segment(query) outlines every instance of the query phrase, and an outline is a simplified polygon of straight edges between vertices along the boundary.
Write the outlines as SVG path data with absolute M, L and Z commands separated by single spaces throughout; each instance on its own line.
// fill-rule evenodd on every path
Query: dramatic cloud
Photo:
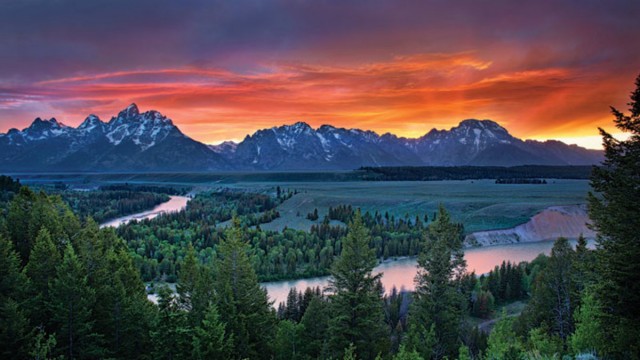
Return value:
M 0 131 L 27 126 L 35 116 L 54 117 L 75 126 L 90 112 L 107 118 L 134 101 L 143 109 L 157 109 L 169 116 L 189 135 L 206 143 L 239 138 L 257 129 L 302 120 L 316 126 L 327 123 L 338 126 L 363 128 L 418 137 L 433 127 L 450 127 L 465 118 L 491 118 L 508 127 L 515 135 L 528 138 L 581 138 L 596 135 L 598 125 L 610 129 L 609 104 L 624 108 L 634 78 L 640 70 L 640 48 L 634 45 L 639 29 L 640 3 L 628 1 L 540 1 L 532 2 L 494 1 L 377 1 L 209 1 L 182 3 L 170 1 L 60 1 L 6 1 L 0 7 Z

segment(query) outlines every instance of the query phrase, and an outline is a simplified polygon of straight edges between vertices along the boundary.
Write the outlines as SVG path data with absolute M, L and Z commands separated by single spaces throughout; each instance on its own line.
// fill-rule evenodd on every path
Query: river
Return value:
M 542 253 L 549 254 L 553 245 L 554 241 L 541 241 L 537 242 L 488 246 L 465 249 L 465 258 L 467 262 L 467 268 L 469 272 L 474 271 L 478 274 L 486 273 L 504 261 L 510 261 L 516 263 L 524 261 L 530 261 Z M 384 273 L 381 280 L 386 292 L 390 292 L 394 286 L 399 289 L 414 290 L 414 279 L 417 273 L 417 262 L 415 257 L 396 260 L 390 260 L 383 262 L 373 269 L 375 274 Z M 271 300 L 275 302 L 275 307 L 281 302 L 285 301 L 290 288 L 294 288 L 298 291 L 303 291 L 308 287 L 319 287 L 323 288 L 328 285 L 328 276 L 287 281 L 267 282 L 261 284 L 267 291 Z M 594 243 L 589 240 L 589 246 L 593 247 Z M 572 241 L 574 247 L 576 242 Z
M 176 212 L 185 208 L 190 198 L 186 196 L 170 196 L 169 200 L 156 206 L 150 210 L 126 216 L 114 219 L 101 224 L 100 227 L 117 227 L 130 221 L 133 220 L 152 219 L 163 213 Z

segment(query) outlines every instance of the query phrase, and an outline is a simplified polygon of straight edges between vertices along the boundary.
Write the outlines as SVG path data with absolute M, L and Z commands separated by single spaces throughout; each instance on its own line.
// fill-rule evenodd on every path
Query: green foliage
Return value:
M 69 238 L 67 230 L 73 230 L 64 228 L 63 216 L 66 212 L 70 212 L 66 206 L 59 198 L 53 197 L 49 197 L 43 192 L 36 194 L 27 187 L 21 187 L 19 192 L 10 203 L 7 215 L 8 231 L 9 238 L 14 244 L 23 265 L 27 263 L 34 242 L 38 234 L 42 228 L 46 228 L 49 232 L 52 238 L 61 251 L 64 248 L 63 244 L 67 243 Z
M 88 285 L 87 270 L 76 254 L 71 245 L 67 245 L 62 262 L 57 266 L 56 279 L 50 284 L 50 300 L 49 305 L 52 316 L 52 321 L 56 329 L 59 352 L 71 359 L 81 359 L 98 357 L 103 354 L 104 350 L 101 346 L 101 337 L 95 332 L 94 325 L 95 321 L 92 317 L 92 309 L 95 304 L 95 290 Z
M 534 328 L 529 333 L 526 346 L 527 347 L 529 356 L 533 358 L 551 358 L 558 357 L 562 354 L 563 350 L 562 340 L 555 335 L 551 336 L 546 332 L 546 329 L 540 328 Z
M 304 325 L 295 323 L 288 320 L 283 320 L 278 325 L 275 341 L 275 349 L 276 359 L 288 360 L 301 359 L 302 357 L 302 353 L 303 343 L 301 339 L 301 335 L 304 331 Z
M 334 263 L 331 271 L 332 277 L 329 281 L 329 288 L 335 293 L 331 296 L 330 309 L 332 317 L 329 321 L 329 346 L 334 355 L 338 356 L 351 345 L 355 346 L 355 354 L 361 359 L 373 359 L 380 353 L 386 353 L 388 349 L 388 330 L 384 322 L 383 306 L 379 281 L 380 275 L 373 276 L 371 272 L 377 263 L 374 252 L 369 246 L 369 233 L 363 224 L 359 210 L 349 225 L 349 232 L 343 242 L 341 255 Z
M 460 345 L 458 352 L 458 360 L 472 360 L 472 355 L 470 349 L 466 346 L 464 345 Z
M 504 311 L 500 319 L 490 333 L 488 340 L 488 346 L 486 354 L 486 360 L 519 360 L 523 351 L 523 346 L 521 342 L 514 334 L 513 328 L 514 320 L 508 317 Z
M 25 267 L 24 271 L 31 281 L 32 297 L 29 304 L 33 308 L 31 317 L 33 322 L 43 327 L 51 317 L 51 313 L 47 305 L 50 300 L 49 293 L 49 285 L 54 279 L 56 275 L 56 268 L 60 264 L 61 260 L 60 254 L 52 240 L 49 231 L 45 228 L 40 230 L 35 242 L 29 261 Z
M 306 358 L 313 359 L 318 359 L 325 358 L 324 354 L 328 335 L 328 304 L 319 296 L 314 296 L 311 300 L 301 320 L 301 324 L 304 329 L 301 335 L 301 342 L 303 346 L 303 351 Z
M 393 358 L 395 360 L 423 360 L 424 358 L 420 356 L 418 352 L 415 350 L 410 351 L 403 345 L 401 345 L 398 352 Z
M 29 356 L 33 358 L 33 359 L 42 360 L 50 359 L 53 352 L 57 343 L 55 336 L 46 334 L 42 328 L 39 328 L 36 333 L 31 346 L 31 350 L 29 352 Z
M 216 264 L 216 285 L 218 306 L 222 321 L 227 324 L 228 335 L 232 336 L 232 353 L 239 358 L 269 358 L 272 354 L 272 342 L 275 331 L 275 319 L 265 290 L 260 287 L 258 280 L 249 258 L 247 245 L 243 242 L 239 220 L 234 218 L 232 227 L 227 230 L 227 237 L 219 246 L 219 258 Z
M 163 193 L 149 192 L 132 189 L 125 189 L 109 190 L 109 188 L 100 188 L 102 189 L 91 191 L 82 191 L 66 190 L 59 193 L 62 198 L 77 215 L 82 219 L 90 217 L 99 223 L 120 217 L 151 209 L 155 206 L 165 202 L 170 199 L 168 195 Z
M 193 328 L 189 327 L 187 313 L 181 309 L 176 298 L 171 290 L 167 287 L 161 287 L 158 293 L 158 307 L 159 315 L 151 333 L 153 343 L 155 359 L 166 359 L 171 360 L 190 359 L 192 354 L 193 344 Z
M 559 238 L 554 244 L 546 266 L 539 274 L 535 280 L 531 300 L 525 310 L 523 320 L 526 324 L 527 332 L 531 329 L 543 326 L 547 332 L 559 337 L 565 345 L 568 337 L 573 331 L 574 327 L 573 320 L 573 314 L 579 300 L 576 296 L 575 275 L 575 252 L 571 247 L 567 239 Z
M 193 359 L 221 359 L 229 357 L 230 346 L 232 341 L 226 337 L 225 330 L 225 325 L 220 319 L 216 305 L 210 305 L 206 312 L 201 324 L 194 329 L 193 340 Z
M 602 165 L 595 168 L 590 182 L 594 192 L 589 194 L 589 214 L 598 233 L 598 252 L 597 273 L 601 277 L 596 295 L 607 315 L 604 327 L 617 330 L 613 332 L 614 353 L 621 357 L 637 357 L 640 352 L 640 311 L 638 305 L 640 301 L 640 244 L 638 237 L 640 230 L 640 166 L 640 75 L 635 82 L 636 88 L 631 96 L 629 116 L 611 107 L 616 127 L 631 136 L 626 140 L 618 140 L 604 130 L 600 129 L 605 150 L 605 160 Z
M 415 279 L 416 284 L 415 299 L 413 303 L 409 320 L 410 324 L 407 344 L 409 348 L 417 350 L 422 357 L 440 359 L 446 356 L 452 357 L 457 355 L 460 323 L 466 311 L 466 298 L 462 291 L 461 280 L 465 274 L 466 264 L 463 257 L 462 234 L 461 229 L 451 222 L 449 215 L 442 205 L 435 220 L 429 225 L 423 249 L 418 258 L 418 274 Z
M 584 352 L 592 351 L 602 356 L 608 353 L 607 336 L 603 331 L 605 321 L 602 306 L 592 291 L 588 290 L 583 293 L 581 306 L 577 309 L 574 315 L 576 325 L 575 332 L 571 335 L 570 340 L 571 350 L 576 354 Z
M 559 179 L 587 179 L 591 170 L 590 166 L 536 166 L 524 165 L 526 166 L 502 167 L 482 166 L 484 167 L 471 166 L 439 167 L 420 166 L 404 167 L 364 167 L 360 169 L 362 179 L 367 180 L 400 181 L 417 181 L 487 179 L 497 179 L 501 178 L 516 179 L 548 178 Z
M 13 248 L 13 244 L 0 234 L 0 355 L 4 357 L 19 356 L 24 355 L 24 346 L 29 334 L 28 319 L 27 315 L 21 306 L 25 300 L 25 291 L 28 286 L 28 280 L 20 270 L 20 260 Z

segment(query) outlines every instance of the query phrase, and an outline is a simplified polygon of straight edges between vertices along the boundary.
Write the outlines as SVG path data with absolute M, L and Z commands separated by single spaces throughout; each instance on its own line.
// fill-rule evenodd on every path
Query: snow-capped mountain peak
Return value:
M 91 114 L 77 127 L 78 130 L 89 131 L 90 131 L 96 128 L 102 127 L 104 124 L 99 118 L 98 116 Z
M 128 107 L 118 113 L 118 118 L 129 119 L 133 119 L 139 116 L 140 114 L 138 107 L 135 103 L 131 103 Z
M 48 120 L 37 119 L 27 128 L 21 131 L 13 130 L 5 134 L 0 134 L 0 166 L 4 162 L 5 167 L 16 169 L 65 170 L 131 170 L 158 169 L 191 170 L 204 166 L 208 168 L 213 166 L 224 169 L 227 165 L 224 159 L 203 144 L 195 141 L 182 134 L 172 121 L 157 111 L 152 110 L 141 113 L 135 104 L 131 104 L 106 123 L 102 121 L 95 115 L 90 115 L 76 128 L 66 126 L 54 119 Z M 25 157 L 30 161 L 24 162 Z
M 193 140 L 182 133 L 170 119 L 153 109 L 142 113 L 133 103 L 106 123 L 91 114 L 76 128 L 66 126 L 54 119 L 49 120 L 37 119 L 22 131 L 14 129 L 0 135 L 0 168 L 16 171 L 21 170 L 129 170 L 142 171 L 146 169 L 161 170 L 334 170 L 354 169 L 364 166 L 458 166 L 465 165 L 480 166 L 547 165 L 583 165 L 597 163 L 602 157 L 602 153 L 556 142 L 523 141 L 510 135 L 505 128 L 490 120 L 467 119 L 447 130 L 432 129 L 420 138 L 407 138 L 388 133 L 381 135 L 369 130 L 349 129 L 325 125 L 315 129 L 304 122 L 259 130 L 238 143 L 228 142 L 208 146 Z

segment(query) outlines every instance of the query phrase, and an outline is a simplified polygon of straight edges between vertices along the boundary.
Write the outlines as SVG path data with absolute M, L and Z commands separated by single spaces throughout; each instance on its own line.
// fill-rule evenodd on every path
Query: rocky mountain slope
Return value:
M 45 120 L 38 118 L 27 128 L 21 131 L 14 129 L 5 134 L 0 134 L 0 169 L 6 171 L 170 171 L 221 169 L 228 169 L 229 165 L 221 156 L 211 151 L 207 146 L 184 135 L 172 121 L 156 111 L 140 113 L 136 105 L 132 104 L 107 122 L 103 122 L 96 116 L 90 115 L 76 128 L 66 126 L 55 119 Z
M 12 129 L 5 134 L 0 134 L 0 171 L 221 171 L 234 170 L 257 171 L 308 170 L 347 170 L 367 166 L 444 166 L 587 165 L 599 162 L 603 156 L 601 151 L 589 150 L 557 141 L 523 141 L 512 136 L 505 128 L 490 120 L 465 120 L 449 130 L 431 130 L 420 138 L 410 139 L 388 133 L 380 135 L 372 131 L 340 128 L 324 125 L 316 129 L 303 122 L 260 130 L 248 136 L 241 143 L 225 142 L 219 145 L 205 145 L 186 136 L 166 117 L 154 110 L 140 113 L 136 105 L 132 104 L 106 123 L 91 114 L 78 128 L 68 127 L 54 119 L 48 120 L 36 119 L 29 127 L 22 130 Z

